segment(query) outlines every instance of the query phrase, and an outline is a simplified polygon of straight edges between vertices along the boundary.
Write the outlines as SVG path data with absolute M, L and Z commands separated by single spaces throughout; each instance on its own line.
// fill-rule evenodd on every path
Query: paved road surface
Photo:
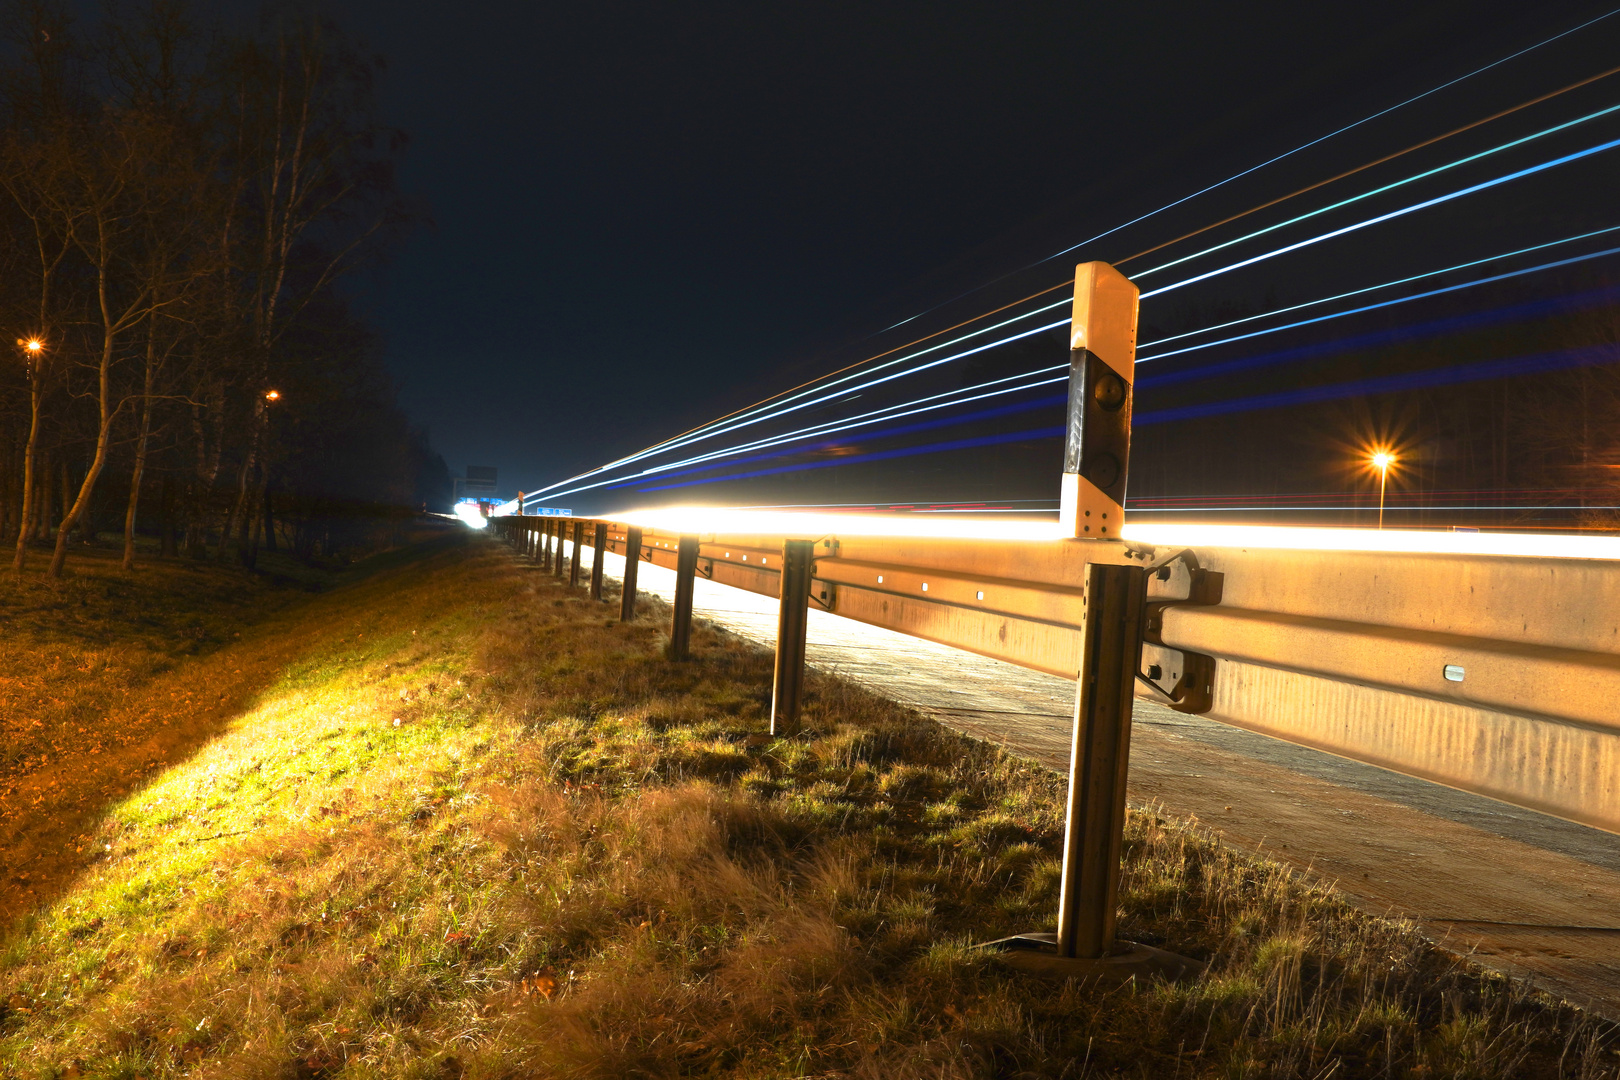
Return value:
M 1499 971 L 1531 978 L 1546 990 L 1620 1019 L 1620 837 L 1138 701 L 1135 708 L 1129 795 L 1137 805 L 1157 801 L 1173 814 L 1195 817 L 1232 843 L 1267 853 L 1328 879 L 1369 912 L 1409 916 L 1434 939 Z M 812 610 L 809 621 L 808 660 L 959 729 L 1056 768 L 1067 770 L 1074 683 Z M 723 627 L 771 646 L 775 639 L 776 601 L 698 579 L 695 613 Z M 674 573 L 643 562 L 639 575 L 640 588 L 668 600 L 673 596 Z M 609 554 L 606 571 L 622 573 L 623 559 Z

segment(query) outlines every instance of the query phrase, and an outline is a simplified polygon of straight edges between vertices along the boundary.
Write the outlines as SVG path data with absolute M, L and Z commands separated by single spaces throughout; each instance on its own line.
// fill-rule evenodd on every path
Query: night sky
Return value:
M 1125 233 L 1023 273 L 1011 273 L 1104 229 L 1605 11 L 1601 5 L 1480 3 L 1232 4 L 711 3 L 471 4 L 349 0 L 330 9 L 342 25 L 389 61 L 381 98 L 386 117 L 411 135 L 403 185 L 428 217 L 385 267 L 351 283 L 384 337 L 405 406 L 457 473 L 469 463 L 499 466 L 503 493 L 563 478 L 884 346 L 884 327 L 944 303 L 910 326 L 925 331 L 1064 277 L 1080 257 L 1115 260 L 1187 229 L 1595 70 L 1620 53 L 1620 17 L 1559 45 Z M 1253 275 L 1198 298 L 1206 305 L 1278 285 Z M 1341 251 L 1276 273 L 1309 277 L 1345 255 Z M 964 300 L 962 292 L 1012 274 Z

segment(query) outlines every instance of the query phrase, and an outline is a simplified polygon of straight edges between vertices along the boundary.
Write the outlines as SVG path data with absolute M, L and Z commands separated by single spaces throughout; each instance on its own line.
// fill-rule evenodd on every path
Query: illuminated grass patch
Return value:
M 480 538 L 290 609 L 264 638 L 286 661 L 238 716 L 100 814 L 77 876 L 7 936 L 0 958 L 0 1074 L 8 1077 L 1051 1076 L 1600 1076 L 1616 1063 L 1593 1022 L 1433 950 L 1407 928 L 1367 918 L 1282 867 L 1224 849 L 1189 825 L 1146 812 L 1131 817 L 1123 932 L 1212 962 L 1203 981 L 1105 991 L 1032 982 L 968 946 L 1047 923 L 1056 901 L 1061 780 L 833 679 L 812 678 L 805 736 L 777 741 L 763 731 L 771 658 L 699 627 L 694 662 L 663 661 L 660 616 L 622 627 L 603 609 Z M 216 657 L 189 661 L 188 677 L 206 684 Z

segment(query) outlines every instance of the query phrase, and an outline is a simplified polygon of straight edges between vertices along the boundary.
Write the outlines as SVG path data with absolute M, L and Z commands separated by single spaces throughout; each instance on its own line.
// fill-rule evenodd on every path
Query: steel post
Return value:
M 1108 955 L 1115 945 L 1116 900 L 1123 833 L 1134 684 L 1140 658 L 1147 578 L 1145 567 L 1092 562 L 1087 571 L 1081 665 L 1077 688 L 1057 933 L 1057 954 L 1065 958 L 1096 959 Z
M 556 542 L 556 550 L 553 565 L 553 573 L 556 578 L 561 579 L 564 573 L 564 546 L 567 529 L 567 523 L 559 519 L 555 524 Z
M 569 582 L 570 587 L 577 587 L 579 583 L 581 567 L 581 550 L 584 525 L 584 521 L 574 521 L 572 535 L 573 547 L 570 565 Z
M 607 523 L 597 522 L 594 529 L 593 560 L 590 573 L 590 598 L 595 601 L 602 601 L 605 551 L 607 544 Z
M 676 581 L 669 649 L 670 659 L 683 660 L 689 658 L 692 614 L 696 570 L 700 546 L 699 538 L 695 535 L 680 535 L 677 554 Z
M 621 600 L 620 622 L 629 622 L 634 619 L 637 590 L 637 580 L 641 555 L 642 529 L 632 526 L 626 529 L 625 562 Z
M 814 540 L 790 540 L 784 542 L 780 588 L 778 633 L 772 695 L 771 732 L 774 736 L 796 734 L 802 697 L 806 646 L 808 605 L 813 563 Z

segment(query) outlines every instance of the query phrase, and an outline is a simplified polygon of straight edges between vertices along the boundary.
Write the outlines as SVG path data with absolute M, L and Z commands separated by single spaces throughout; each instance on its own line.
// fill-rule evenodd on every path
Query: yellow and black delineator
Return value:
M 1077 266 L 1070 338 L 1070 379 L 1066 440 L 1060 500 L 1060 521 L 1067 535 L 1091 539 L 1120 540 L 1129 461 L 1131 415 L 1139 290 L 1115 268 L 1104 262 L 1088 262 Z

